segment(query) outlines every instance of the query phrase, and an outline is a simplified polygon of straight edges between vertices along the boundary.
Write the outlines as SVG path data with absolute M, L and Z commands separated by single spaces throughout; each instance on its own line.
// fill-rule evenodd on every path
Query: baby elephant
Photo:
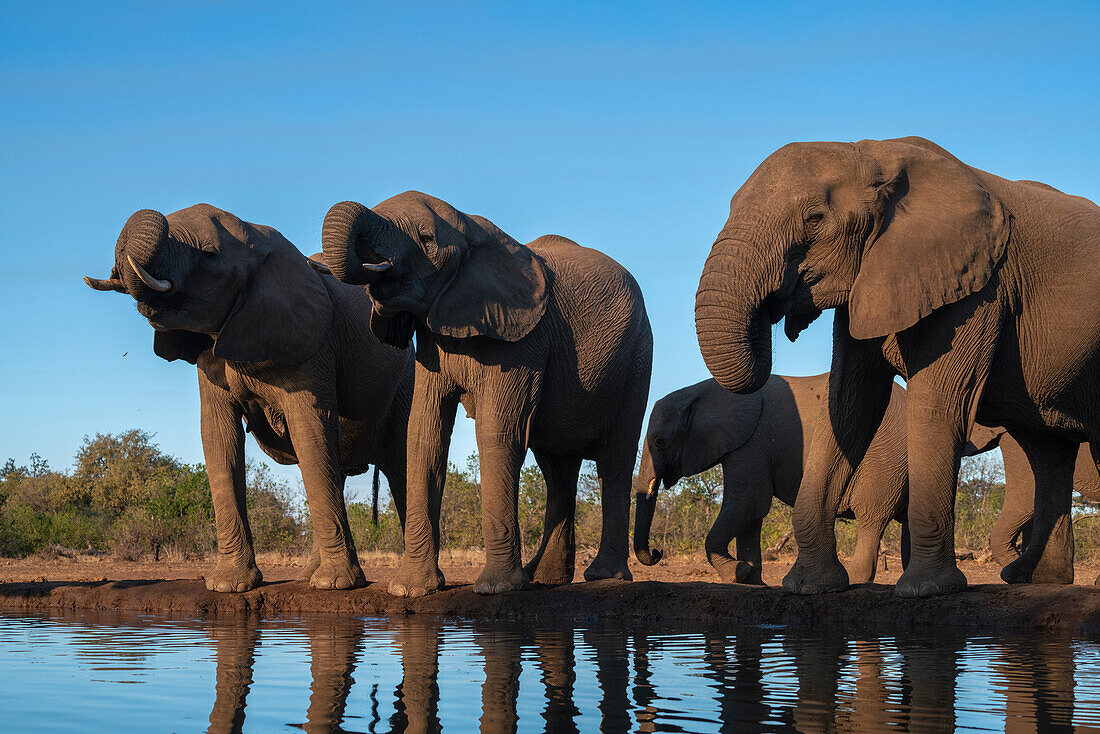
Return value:
M 212 206 L 201 204 L 165 216 L 147 209 L 130 216 L 118 240 L 110 279 L 84 279 L 92 289 L 130 294 L 155 330 L 153 352 L 167 360 L 183 359 L 198 366 L 202 442 L 213 498 L 219 555 L 216 569 L 205 578 L 209 590 L 246 592 L 260 583 L 245 505 L 244 423 L 266 453 L 281 464 L 300 464 L 314 530 L 314 557 L 307 571 L 311 585 L 318 588 L 349 588 L 365 583 L 347 521 L 343 492 L 345 478 L 374 464 L 386 475 L 399 514 L 404 521 L 406 429 L 411 402 L 413 374 L 412 352 L 380 344 L 367 326 L 373 303 L 363 290 L 337 282 L 322 263 L 309 261 L 275 229 L 245 222 Z
M 825 403 L 829 373 L 811 377 L 788 377 L 772 375 L 760 392 L 742 395 L 728 392 L 711 379 L 674 392 L 655 402 L 643 448 L 634 536 L 635 555 L 642 564 L 652 565 L 661 559 L 661 552 L 649 548 L 649 534 L 659 486 L 669 488 L 682 478 L 722 464 L 724 487 L 721 509 L 704 543 L 709 562 L 726 582 L 762 584 L 760 535 L 762 522 L 770 509 L 773 495 L 792 507 L 799 488 L 808 448 Z M 908 561 L 907 499 L 908 495 L 904 388 L 895 383 L 888 409 L 874 438 L 842 498 L 838 516 L 856 519 L 858 540 L 850 574 L 855 584 L 874 580 L 882 534 L 892 518 L 901 522 L 903 564 Z M 730 556 L 728 545 L 737 538 L 737 559 Z M 970 444 L 968 456 L 976 452 Z

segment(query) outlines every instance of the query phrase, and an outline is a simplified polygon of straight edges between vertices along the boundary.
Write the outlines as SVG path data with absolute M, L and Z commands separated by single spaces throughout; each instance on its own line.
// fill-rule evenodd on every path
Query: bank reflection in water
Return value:
M 364 621 L 320 617 L 290 624 L 308 635 L 312 683 L 305 723 L 290 723 L 308 732 L 344 732 L 346 709 L 357 671 L 374 655 L 399 659 L 400 672 L 389 680 L 376 668 L 361 676 L 369 689 L 368 702 L 353 713 L 354 731 L 441 732 L 441 709 L 451 709 L 451 730 L 583 732 L 742 732 L 788 730 L 805 732 L 954 731 L 958 728 L 1001 728 L 1011 732 L 1100 731 L 1094 680 L 1100 679 L 1100 656 L 1094 643 L 1036 634 L 1002 640 L 954 634 L 853 639 L 760 628 L 669 635 L 624 630 L 530 628 L 500 623 L 440 625 L 412 618 Z M 216 698 L 210 717 L 210 732 L 242 731 L 258 646 L 283 631 L 278 623 L 218 622 L 206 631 L 216 650 Z M 1088 703 L 1075 712 L 1075 697 L 1082 693 L 1074 676 L 1082 666 L 1089 671 Z M 480 699 L 480 718 L 468 714 Z M 464 683 L 449 674 L 462 667 Z

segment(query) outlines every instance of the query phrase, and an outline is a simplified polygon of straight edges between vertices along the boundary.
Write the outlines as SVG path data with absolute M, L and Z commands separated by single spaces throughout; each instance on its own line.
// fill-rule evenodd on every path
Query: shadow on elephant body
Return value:
M 369 209 L 355 202 L 336 203 L 326 216 L 322 236 L 326 260 L 344 282 L 366 285 L 375 303 L 369 327 L 383 340 L 401 347 L 416 333 L 417 368 L 410 425 L 410 513 L 403 560 L 389 588 L 397 596 L 418 596 L 434 591 L 444 581 L 438 566 L 440 498 L 455 411 L 460 401 L 474 417 L 481 471 L 483 527 L 487 563 L 474 586 L 482 594 L 520 589 L 532 580 L 550 584 L 571 581 L 576 478 L 572 464 L 593 458 L 601 479 L 604 525 L 599 549 L 584 578 L 630 578 L 627 555 L 630 482 L 647 396 L 653 341 L 640 290 L 630 274 L 607 256 L 557 236 L 545 236 L 523 246 L 486 219 L 462 213 L 445 202 L 418 192 L 405 192 Z M 542 546 L 524 571 L 515 514 L 519 472 L 528 448 L 534 451 L 541 468 L 561 479 L 549 482 Z M 547 471 L 556 456 L 562 465 Z
M 364 291 L 337 282 L 321 262 L 307 259 L 275 229 L 243 221 L 205 203 L 164 216 L 152 210 L 141 210 L 130 217 L 116 244 L 115 262 L 108 280 L 85 279 L 93 289 L 131 294 L 154 329 L 154 353 L 170 362 L 179 358 L 198 366 L 203 451 L 212 491 L 219 552 L 217 567 L 206 576 L 210 590 L 247 591 L 260 583 L 246 509 L 244 434 L 251 431 L 262 449 L 279 463 L 299 463 L 312 514 L 315 548 L 309 576 L 317 588 L 350 588 L 364 583 L 348 524 L 343 496 L 344 478 L 373 466 L 385 472 L 399 516 L 404 516 L 405 434 L 412 394 L 413 354 L 380 344 L 367 327 L 373 304 Z
M 1100 256 L 1092 245 L 1100 235 L 1100 209 L 1093 203 L 1029 181 L 1012 182 L 966 165 L 930 140 L 914 137 L 881 141 L 791 143 L 769 156 L 732 197 L 729 218 L 713 247 L 701 277 L 696 302 L 696 324 L 703 358 L 719 384 L 738 393 L 760 389 L 771 370 L 771 324 L 785 318 L 787 336 L 792 339 L 827 308 L 836 308 L 829 427 L 813 437 L 806 479 L 794 511 L 800 556 L 784 585 L 802 592 L 838 568 L 832 528 L 835 507 L 886 406 L 889 380 L 902 375 L 908 388 L 911 561 L 897 584 L 898 594 L 920 596 L 958 591 L 967 583 L 954 562 L 952 500 L 958 477 L 958 458 L 972 422 L 1005 426 L 1034 449 L 1028 452 L 1038 481 L 1036 531 L 1016 568 L 1035 569 L 1058 518 L 1069 512 L 1069 444 L 1100 439 L 1095 385 L 1100 378 L 1099 302 L 1074 296 L 1100 287 Z

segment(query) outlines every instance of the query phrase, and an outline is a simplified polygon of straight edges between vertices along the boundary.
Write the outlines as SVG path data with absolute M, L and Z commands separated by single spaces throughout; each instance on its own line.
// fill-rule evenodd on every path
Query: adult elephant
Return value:
M 262 449 L 280 464 L 299 464 L 313 522 L 314 555 L 306 574 L 316 588 L 350 588 L 364 583 L 344 508 L 344 477 L 365 471 L 372 463 L 386 475 L 398 513 L 403 520 L 405 491 L 405 432 L 412 398 L 413 360 L 411 350 L 383 346 L 364 325 L 373 307 L 368 294 L 333 279 L 323 263 L 308 260 L 275 229 L 242 221 L 230 213 L 202 203 L 165 216 L 153 210 L 139 210 L 126 222 L 115 248 L 115 263 L 108 280 L 84 278 L 92 289 L 130 294 L 155 330 L 153 351 L 167 361 L 182 359 L 198 366 L 202 442 L 213 498 L 218 546 L 217 567 L 205 577 L 209 590 L 246 591 L 260 584 L 245 504 L 244 432 L 251 432 Z
M 630 490 L 639 435 L 648 395 L 652 350 L 651 332 L 639 286 L 625 269 L 604 254 L 551 234 L 523 246 L 484 218 L 464 214 L 443 201 L 416 191 L 388 198 L 372 210 L 353 202 L 336 203 L 325 217 L 322 248 L 335 275 L 346 282 L 367 285 L 375 304 L 369 327 L 382 341 L 404 347 L 416 333 L 416 377 L 409 429 L 409 489 L 404 558 L 388 590 L 398 596 L 419 596 L 441 587 L 444 579 L 438 567 L 440 505 L 450 437 L 459 401 L 475 420 L 482 486 L 482 520 L 487 563 L 473 586 L 479 594 L 522 588 L 531 578 L 542 583 L 568 583 L 573 577 L 575 492 L 581 459 L 594 459 L 602 485 L 602 536 L 598 552 L 584 578 L 631 578 L 627 563 Z M 528 448 L 532 449 L 548 485 L 546 522 L 540 549 L 525 569 L 521 565 L 517 509 L 519 472 Z
M 634 551 L 639 562 L 650 566 L 661 560 L 662 552 L 650 549 L 649 537 L 659 487 L 671 488 L 680 480 L 721 464 L 724 485 L 721 508 L 704 542 L 708 560 L 726 582 L 762 584 L 761 527 L 775 497 L 790 506 L 795 504 L 810 446 L 809 440 L 822 420 L 829 374 L 806 377 L 771 376 L 760 391 L 744 395 L 727 392 L 712 378 L 674 392 L 655 402 L 643 444 L 634 535 Z M 854 519 L 857 526 L 857 544 L 848 574 L 857 583 L 874 581 L 881 538 L 891 519 L 902 523 L 902 565 L 908 563 L 909 543 L 907 526 L 908 476 L 906 449 L 906 391 L 895 383 L 887 411 L 869 447 L 842 496 L 837 516 Z M 963 454 L 969 456 L 995 448 L 994 431 L 977 426 Z M 729 554 L 729 543 L 736 538 L 737 558 Z
M 1033 516 L 1035 485 L 1027 458 L 1021 446 L 1006 434 L 996 436 L 1004 459 L 1006 486 L 1011 482 L 1012 492 L 1006 493 L 1004 505 L 990 533 L 990 547 L 994 560 L 1002 566 L 1007 566 L 1019 557 L 1016 541 L 1022 535 L 1026 546 Z M 1056 525 L 1047 544 L 1043 559 L 1033 578 L 1050 582 L 1073 583 L 1074 542 L 1070 518 L 1066 517 Z M 1073 479 L 1073 490 L 1089 502 L 1100 502 L 1100 477 L 1088 444 L 1081 444 L 1077 454 Z
M 800 557 L 783 582 L 793 592 L 812 593 L 847 587 L 848 575 L 837 559 L 833 523 L 844 487 L 868 447 L 888 403 L 894 375 L 907 379 L 911 560 L 895 589 L 904 597 L 960 591 L 967 581 L 954 562 L 953 500 L 962 449 L 972 423 L 1005 426 L 1022 445 L 1036 476 L 1036 517 L 1029 547 L 1001 573 L 1010 583 L 1030 580 L 1053 526 L 1069 511 L 1074 457 L 1082 440 L 1100 447 L 1100 413 L 1096 389 L 1100 378 L 1100 207 L 1037 182 L 1007 180 L 966 165 L 934 143 L 916 137 L 882 141 L 793 143 L 770 155 L 733 197 L 728 220 L 715 243 L 702 274 L 696 302 L 696 325 L 701 352 L 713 376 L 727 389 L 749 393 L 762 387 L 771 373 L 770 325 L 784 318 L 791 340 L 826 308 L 836 308 L 828 422 L 815 434 L 793 519 Z

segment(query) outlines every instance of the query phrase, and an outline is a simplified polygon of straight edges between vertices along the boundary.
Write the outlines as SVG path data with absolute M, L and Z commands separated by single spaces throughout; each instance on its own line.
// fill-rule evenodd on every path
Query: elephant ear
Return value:
M 192 364 L 197 364 L 198 358 L 201 353 L 213 346 L 214 342 L 210 335 L 182 330 L 170 330 L 154 332 L 153 349 L 155 354 L 163 359 L 170 361 L 182 359 Z
M 725 455 L 741 447 L 752 437 L 758 425 L 762 411 L 764 389 L 748 394 L 737 394 L 726 391 L 713 380 L 707 380 L 706 387 L 689 406 L 687 420 L 687 433 L 684 447 L 683 466 L 683 476 L 690 476 L 714 465 Z
M 230 316 L 217 335 L 213 355 L 230 361 L 243 362 L 271 361 L 280 364 L 300 364 L 314 355 L 327 337 L 332 317 L 332 302 L 319 274 L 308 264 L 307 259 L 275 230 L 245 224 L 252 245 L 262 259 L 256 265 Z
M 485 336 L 511 342 L 520 340 L 537 325 L 545 311 L 548 298 L 550 275 L 544 263 L 532 250 L 522 245 L 482 217 L 469 217 L 466 235 L 468 250 L 456 273 L 431 306 L 426 318 L 427 327 L 437 334 L 459 338 Z M 463 237 L 457 230 L 448 228 L 439 232 L 439 237 Z
M 874 206 L 881 217 L 867 243 L 858 274 L 851 289 L 849 307 L 851 336 L 861 339 L 880 337 L 905 330 L 933 311 L 983 289 L 1002 259 L 1010 233 L 1010 215 L 998 198 L 982 186 L 974 170 L 933 144 L 914 139 L 907 141 L 862 141 L 856 146 L 867 160 L 867 167 L 881 173 L 876 185 Z

